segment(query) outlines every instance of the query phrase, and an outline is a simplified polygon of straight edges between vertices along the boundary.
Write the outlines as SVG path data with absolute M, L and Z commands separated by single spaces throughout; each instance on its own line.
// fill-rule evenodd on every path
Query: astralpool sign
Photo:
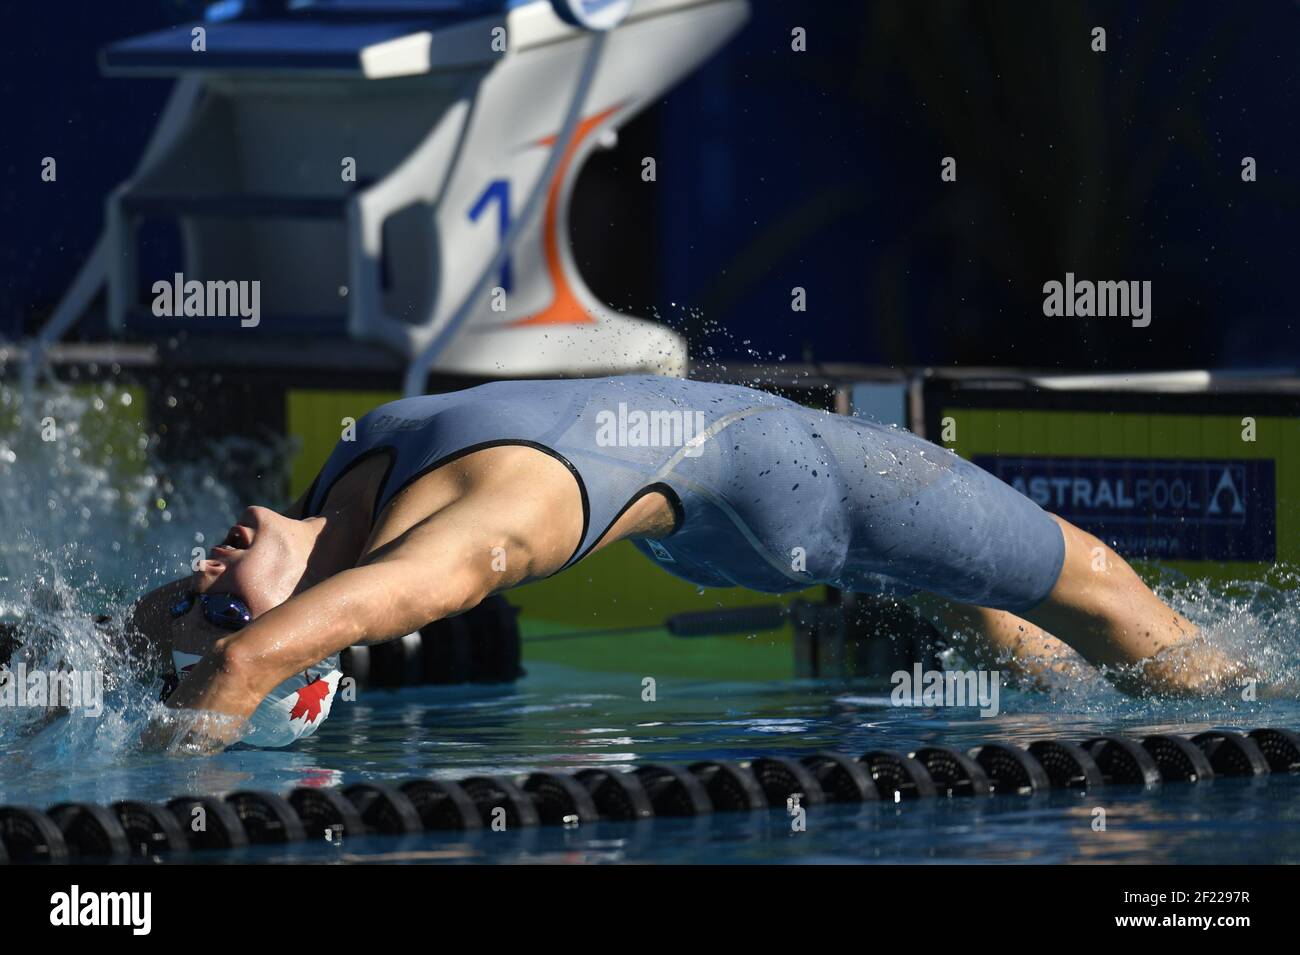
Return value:
M 1074 457 L 975 455 L 972 460 L 1045 508 L 1105 540 L 1127 555 L 1189 560 L 1276 561 L 1276 470 L 1273 460 L 1165 460 Z

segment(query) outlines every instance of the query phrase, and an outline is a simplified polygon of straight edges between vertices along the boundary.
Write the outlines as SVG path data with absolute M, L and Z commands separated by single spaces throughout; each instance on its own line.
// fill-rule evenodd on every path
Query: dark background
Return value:
M 752 21 L 717 57 L 622 131 L 619 148 L 593 157 L 583 175 L 571 222 L 577 255 L 592 289 L 628 313 L 661 317 L 689 331 L 695 357 L 857 361 L 888 364 L 1001 365 L 1097 370 L 1190 367 L 1280 367 L 1300 364 L 1294 305 L 1300 178 L 1297 60 L 1300 56 L 1300 4 L 1293 2 L 818 0 L 753 0 Z M 112 40 L 195 18 L 204 4 L 182 0 L 5 2 L 0 37 L 0 339 L 30 331 L 47 314 L 94 242 L 107 191 L 130 173 L 164 100 L 167 82 L 99 77 L 94 53 Z M 1069 271 L 1081 278 L 1153 282 L 1154 321 L 1142 330 L 1121 319 L 1045 319 L 1042 284 Z M 49 154 L 59 159 L 58 184 L 39 182 L 40 159 Z M 640 181 L 640 159 L 649 154 L 658 160 L 658 183 Z M 790 312 L 790 288 L 807 288 L 808 313 Z M 941 157 L 956 157 L 958 182 L 940 182 Z M 1108 53 L 1090 51 L 1093 26 L 1107 28 Z M 807 29 L 808 52 L 790 51 L 791 27 Z M 1258 182 L 1241 182 L 1241 158 L 1257 159 Z

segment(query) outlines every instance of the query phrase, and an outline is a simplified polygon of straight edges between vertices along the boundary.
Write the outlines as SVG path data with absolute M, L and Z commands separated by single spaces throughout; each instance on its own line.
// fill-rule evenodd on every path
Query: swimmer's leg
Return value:
M 1062 676 L 1081 675 L 1087 664 L 1110 667 L 1110 679 L 1127 691 L 1152 690 L 1169 693 L 1204 693 L 1220 689 L 1243 673 L 1221 652 L 1205 643 L 1194 624 L 1161 601 L 1119 555 L 1097 538 L 1052 515 L 1065 539 L 1065 557 L 1060 575 L 1046 599 L 1018 616 L 1010 612 L 964 604 L 929 594 L 916 594 L 909 602 L 932 622 L 970 662 L 982 667 L 1009 669 L 1015 676 L 1046 688 Z
M 1126 561 L 1097 538 L 1052 515 L 1065 537 L 1065 556 L 1060 575 L 1046 599 L 1022 614 L 1024 619 L 1061 638 L 1095 666 L 1130 667 L 1111 677 L 1124 688 L 1180 693 L 1203 693 L 1219 690 L 1240 674 L 1238 666 L 1203 640 L 1194 624 L 1161 601 L 1143 582 Z
M 1008 671 L 1015 677 L 1031 686 L 1045 689 L 1058 684 L 1062 678 L 1079 676 L 1092 669 L 1082 657 L 1065 643 L 1030 622 L 1008 612 L 958 603 L 932 594 L 918 593 L 907 601 L 942 634 L 948 646 L 958 650 L 965 660 L 978 667 Z

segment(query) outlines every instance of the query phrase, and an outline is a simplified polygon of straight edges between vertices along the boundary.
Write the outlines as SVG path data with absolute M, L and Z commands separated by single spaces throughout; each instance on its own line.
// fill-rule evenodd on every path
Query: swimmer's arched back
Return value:
M 806 408 L 774 395 L 738 386 L 638 376 L 574 381 L 502 382 L 450 394 L 406 399 L 383 406 L 359 422 L 355 441 L 339 442 L 303 501 L 284 516 L 253 507 L 185 587 L 201 593 L 233 594 L 248 605 L 251 624 L 235 633 L 211 634 L 195 612 L 165 622 L 154 599 L 154 629 L 206 650 L 170 703 L 247 717 L 280 682 L 355 643 L 388 640 L 474 606 L 486 596 L 564 570 L 614 540 L 629 539 L 661 568 L 705 586 L 741 585 L 777 593 L 826 582 L 846 589 L 934 595 L 952 607 L 974 608 L 963 618 L 994 649 L 1021 654 L 1026 633 L 1049 659 L 1076 653 L 1096 665 L 1152 660 L 1141 678 L 1151 686 L 1187 690 L 1216 685 L 1233 672 L 1231 664 L 1197 644 L 1195 627 L 1156 598 L 1116 553 L 969 463 L 906 432 Z

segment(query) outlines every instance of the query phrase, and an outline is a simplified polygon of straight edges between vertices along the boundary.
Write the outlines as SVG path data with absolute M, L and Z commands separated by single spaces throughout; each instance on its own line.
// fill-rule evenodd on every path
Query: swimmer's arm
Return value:
M 257 619 L 244 630 L 219 640 L 168 701 L 168 706 L 208 710 L 240 717 L 250 716 L 263 698 L 285 679 L 354 644 L 381 642 L 403 636 L 433 621 L 469 610 L 490 594 L 514 584 L 527 575 L 530 562 L 508 547 L 506 566 L 519 567 L 513 572 L 495 570 L 491 555 L 500 535 L 485 536 L 480 514 L 458 518 L 444 511 L 437 518 L 416 525 L 397 539 L 369 553 L 360 565 L 343 571 L 298 594 Z
M 430 568 L 393 561 L 348 569 L 298 595 L 259 618 L 237 635 L 219 640 L 166 703 L 170 706 L 206 710 L 244 718 L 250 716 L 266 695 L 287 678 L 354 644 L 380 642 L 410 633 L 427 623 L 474 607 L 483 597 L 478 586 L 449 580 L 436 589 L 441 599 L 437 605 L 413 595 L 420 586 L 432 590 Z

